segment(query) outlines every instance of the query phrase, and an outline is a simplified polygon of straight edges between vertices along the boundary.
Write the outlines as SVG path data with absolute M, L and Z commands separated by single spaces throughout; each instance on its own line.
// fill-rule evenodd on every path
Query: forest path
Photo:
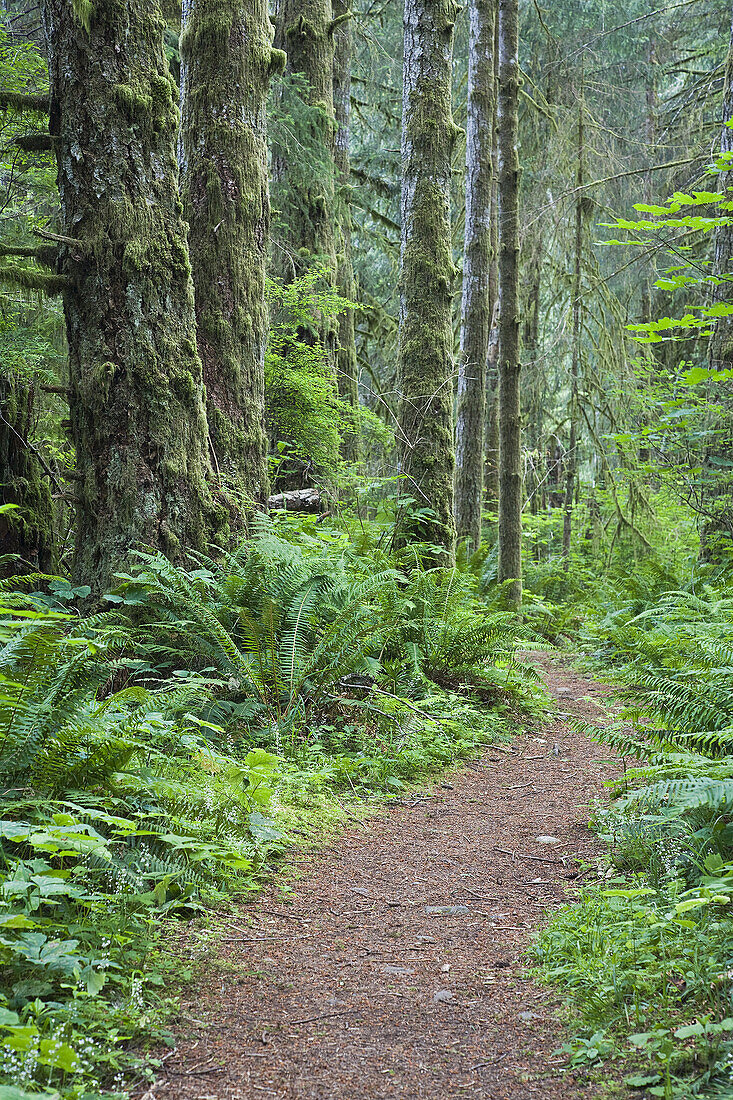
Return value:
M 587 826 L 588 807 L 609 775 L 608 752 L 567 728 L 562 712 L 597 719 L 597 700 L 607 689 L 577 674 L 561 655 L 537 652 L 530 657 L 559 703 L 559 714 L 500 750 L 490 746 L 483 760 L 452 775 L 427 800 L 416 797 L 340 834 L 337 842 L 319 853 L 303 854 L 295 904 L 283 905 L 274 889 L 244 910 L 225 947 L 225 966 L 186 1008 L 193 1028 L 164 1063 L 164 1073 L 146 1095 L 147 1100 L 266 1100 L 267 1096 L 305 1100 L 365 1100 L 464 1097 L 498 1100 L 574 1098 L 582 1093 L 552 1053 L 562 1039 L 558 998 L 523 978 L 523 950 L 547 911 L 562 904 L 568 884 L 579 876 L 576 860 L 591 858 L 600 848 Z M 561 841 L 553 846 L 536 841 L 547 834 Z

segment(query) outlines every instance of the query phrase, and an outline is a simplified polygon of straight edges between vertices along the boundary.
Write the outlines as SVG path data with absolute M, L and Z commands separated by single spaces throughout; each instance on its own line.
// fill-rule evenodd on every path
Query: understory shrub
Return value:
M 144 552 L 95 614 L 80 609 L 89 592 L 60 578 L 26 577 L 4 585 L 0 637 L 0 1052 L 0 1086 L 16 1098 L 40 1089 L 69 1098 L 119 1095 L 146 1076 L 144 1048 L 152 1040 L 163 1041 L 176 984 L 188 974 L 165 947 L 171 922 L 186 920 L 258 888 L 262 876 L 305 826 L 336 815 L 339 798 L 396 795 L 416 779 L 478 752 L 483 744 L 504 734 L 504 712 L 537 706 L 538 687 L 515 653 L 523 632 L 511 615 L 490 610 L 478 598 L 470 575 L 411 567 L 375 547 L 358 550 L 341 530 L 286 518 L 278 525 L 262 518 L 242 547 L 176 568 L 159 554 Z
M 595 826 L 608 845 L 606 879 L 584 891 L 579 902 L 557 914 L 538 940 L 537 959 L 546 978 L 570 991 L 581 1028 L 564 1049 L 575 1064 L 599 1065 L 606 1057 L 629 1057 L 640 1070 L 629 1075 L 629 1084 L 661 1097 L 728 1096 L 733 1092 L 733 696 L 733 600 L 728 588 L 701 580 L 693 586 L 660 592 L 654 587 L 665 578 L 654 569 L 627 585 L 627 600 L 587 631 L 595 665 L 603 653 L 617 687 L 608 727 L 576 723 L 582 730 L 611 747 L 625 760 L 622 774 L 612 782 L 612 804 L 596 813 Z

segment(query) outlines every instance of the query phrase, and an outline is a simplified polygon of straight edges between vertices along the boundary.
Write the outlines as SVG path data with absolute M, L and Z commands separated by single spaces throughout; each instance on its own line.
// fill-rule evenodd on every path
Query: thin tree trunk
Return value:
M 350 301 L 355 301 L 356 291 L 352 258 L 350 182 L 351 171 L 349 142 L 350 138 L 352 41 L 352 28 L 350 7 L 346 0 L 333 0 L 334 23 L 334 76 L 333 87 L 336 128 L 334 152 L 336 177 L 337 249 L 336 287 L 340 296 Z M 336 371 L 340 397 L 354 412 L 354 422 L 345 426 L 342 436 L 342 453 L 345 459 L 354 461 L 358 456 L 358 424 L 355 419 L 358 408 L 358 377 L 354 311 L 348 308 L 339 318 L 338 343 L 336 358 Z
M 499 273 L 501 298 L 499 368 L 499 521 L 498 580 L 506 584 L 507 599 L 518 608 L 521 604 L 522 591 L 521 572 L 522 492 L 520 386 L 518 192 L 519 188 L 518 123 L 519 68 L 518 61 L 518 0 L 499 0 L 499 82 L 497 128 L 499 160 Z
M 469 0 L 469 49 L 465 232 L 456 432 L 456 461 L 455 506 L 457 536 L 466 539 L 471 550 L 477 550 L 481 539 L 481 518 L 483 499 L 484 446 L 486 408 L 486 383 L 492 303 L 490 297 L 493 127 L 494 103 L 494 58 L 495 0 Z
M 34 388 L 0 374 L 0 505 L 15 505 L 11 511 L 0 513 L 0 576 L 39 571 L 49 572 L 52 564 L 53 538 L 53 522 L 50 487 L 38 454 L 30 441 L 34 418 Z M 3 555 L 13 555 L 20 559 L 2 563 Z
M 400 536 L 403 541 L 424 541 L 441 547 L 443 564 L 453 560 L 455 536 L 453 513 L 454 451 L 452 405 L 452 282 L 454 271 L 452 260 L 449 205 L 452 149 L 456 130 L 451 111 L 452 44 L 456 10 L 453 0 L 405 0 L 403 90 L 399 379 L 400 400 L 398 427 L 403 493 L 414 502 L 403 518 Z
M 190 549 L 203 549 L 209 536 L 212 508 L 206 480 L 209 469 L 200 359 L 197 354 L 191 270 L 178 188 L 175 141 L 178 123 L 177 89 L 170 76 L 163 49 L 163 23 L 159 0 L 94 0 L 84 26 L 68 0 L 44 0 L 44 19 L 48 43 L 51 87 L 51 132 L 55 137 L 61 210 L 61 235 L 79 242 L 60 244 L 60 271 L 69 281 L 64 297 L 70 364 L 70 416 L 77 453 L 78 516 L 74 576 L 98 592 L 108 586 L 115 571 L 129 567 L 131 550 L 139 544 L 157 548 L 177 561 Z
M 335 280 L 336 250 L 334 224 L 335 179 L 334 152 L 336 126 L 334 108 L 334 33 L 332 0 L 280 0 L 277 22 L 275 44 L 287 54 L 285 77 L 301 81 L 297 92 L 286 82 L 282 106 L 292 114 L 299 142 L 318 168 L 304 167 L 296 153 L 290 156 L 280 147 L 274 150 L 273 159 L 281 197 L 281 232 L 277 243 L 286 254 L 275 261 L 287 277 L 289 273 L 301 274 L 317 260 L 326 265 L 327 279 Z M 300 93 L 303 97 L 302 103 L 296 101 Z
M 251 506 L 264 504 L 268 496 L 267 443 L 264 419 L 264 358 L 268 324 L 264 290 L 270 218 L 265 107 L 270 74 L 285 63 L 283 54 L 272 50 L 272 33 L 266 0 L 184 0 L 181 45 L 182 116 L 180 145 L 181 189 L 188 229 L 195 294 L 198 348 L 202 363 L 210 441 L 221 500 L 231 529 L 242 529 Z
M 656 144 L 658 106 L 657 99 L 657 78 L 656 41 L 650 32 L 647 42 L 647 65 L 645 77 L 645 89 L 646 111 L 645 125 L 646 157 L 649 167 L 643 178 L 643 203 L 652 204 L 654 197 L 654 188 L 651 169 L 656 159 L 655 142 Z M 646 324 L 652 320 L 651 307 L 652 284 L 647 264 L 642 280 L 641 293 L 641 321 Z M 653 8 L 655 0 L 650 0 L 649 9 Z
M 562 553 L 564 560 L 563 569 L 568 572 L 572 532 L 572 517 L 577 469 L 578 392 L 581 348 L 581 300 L 583 200 L 582 189 L 584 181 L 584 136 L 583 99 L 581 94 L 578 107 L 578 131 L 574 250 L 574 265 L 572 287 L 572 333 L 569 448 L 567 456 L 564 504 Z
M 495 9 L 493 56 L 494 99 L 492 117 L 492 182 L 490 242 L 491 246 L 491 259 L 489 273 L 489 292 L 491 315 L 486 373 L 487 379 L 487 415 L 485 441 L 485 506 L 490 512 L 498 513 L 499 487 L 499 428 L 498 405 L 498 373 L 500 304 L 498 218 L 498 147 L 497 139 L 498 77 L 498 5 Z
M 716 423 L 717 440 L 705 462 L 708 484 L 703 488 L 702 497 L 705 510 L 705 518 L 700 530 L 701 558 L 711 561 L 722 560 L 720 540 L 724 539 L 728 548 L 733 539 L 733 479 L 728 472 L 729 468 L 710 460 L 721 457 L 729 462 L 733 456 L 733 404 L 730 399 L 729 386 L 725 384 L 709 396 L 723 408 L 722 423 Z M 720 281 L 714 288 L 714 300 L 729 303 L 733 302 L 733 225 L 720 225 L 716 226 L 713 274 Z M 733 369 L 733 316 L 723 316 L 718 318 L 710 340 L 709 357 L 711 367 L 718 371 Z M 720 151 L 723 156 L 733 156 L 733 128 L 726 124 L 733 120 L 733 17 L 732 13 L 730 38 L 725 70 Z M 723 172 L 720 186 L 724 189 L 729 185 L 728 172 Z
M 727 58 L 725 74 L 725 84 L 722 107 L 722 124 L 720 150 L 722 156 L 729 157 L 733 154 L 733 128 L 726 124 L 733 119 L 733 17 L 732 15 L 730 43 Z M 712 365 L 719 369 L 729 369 L 733 364 L 733 316 L 718 317 L 710 342 L 710 357 Z M 721 224 L 716 227 L 715 236 L 714 273 L 717 277 L 733 276 L 733 224 Z M 733 283 L 725 281 L 716 289 L 716 299 L 729 302 L 733 299 Z M 729 185 L 728 173 L 722 173 L 722 187 Z

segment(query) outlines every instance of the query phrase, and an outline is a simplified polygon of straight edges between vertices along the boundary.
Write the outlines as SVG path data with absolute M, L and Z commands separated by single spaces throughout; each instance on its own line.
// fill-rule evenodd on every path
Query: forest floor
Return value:
M 574 671 L 565 657 L 542 652 L 530 655 L 558 703 L 558 712 L 505 746 L 490 746 L 482 760 L 450 774 L 427 795 L 415 794 L 339 834 L 337 842 L 317 853 L 303 853 L 290 899 L 274 885 L 230 923 L 216 966 L 184 1007 L 186 1027 L 145 1100 L 265 1100 L 270 1097 L 328 1100 L 365 1100 L 464 1097 L 503 1100 L 591 1097 L 601 1088 L 586 1084 L 564 1069 L 564 1059 L 552 1054 L 563 1040 L 562 999 L 526 978 L 526 947 L 548 912 L 562 905 L 583 875 L 595 876 L 600 845 L 587 827 L 589 811 L 613 768 L 606 750 L 567 728 L 565 713 L 596 720 L 604 688 Z M 549 836 L 560 842 L 552 845 L 537 839 Z

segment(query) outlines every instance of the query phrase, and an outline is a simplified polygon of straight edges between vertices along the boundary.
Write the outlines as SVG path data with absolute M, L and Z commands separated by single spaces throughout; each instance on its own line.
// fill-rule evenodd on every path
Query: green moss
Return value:
M 5 90 L 0 90 L 0 108 L 4 109 L 11 108 L 18 111 L 45 114 L 49 113 L 49 94 L 31 94 L 17 93 Z
M 269 215 L 266 136 L 259 124 L 244 120 L 262 119 L 270 72 L 272 32 L 264 0 L 257 5 L 218 0 L 193 0 L 181 40 L 184 91 L 182 129 L 183 170 L 182 189 L 187 218 L 195 287 L 199 345 L 203 365 L 211 446 L 218 471 L 217 491 L 228 504 L 233 528 L 244 524 L 252 501 L 263 501 L 267 494 L 266 441 L 264 430 L 264 382 L 262 370 L 267 323 L 264 299 L 264 282 Z
M 16 264 L 9 263 L 0 267 L 0 283 L 13 286 L 18 286 L 24 289 L 38 291 L 48 297 L 59 296 L 68 286 L 68 280 L 65 276 L 50 274 Z
M 94 14 L 94 4 L 93 0 L 71 0 L 72 7 L 75 17 L 88 34 L 91 29 L 91 21 Z
M 117 102 L 131 120 L 144 119 L 152 110 L 153 103 L 152 96 L 143 94 L 128 84 L 118 84 L 114 86 L 113 93 Z
M 451 73 L 434 26 L 442 26 L 448 34 L 454 17 L 453 5 L 438 0 L 426 6 L 423 22 L 417 14 L 406 49 L 425 58 L 421 67 L 408 58 L 405 67 L 405 88 L 408 105 L 405 130 L 404 192 L 409 198 L 410 207 L 403 223 L 403 250 L 400 286 L 402 312 L 399 352 L 401 465 L 405 476 L 404 493 L 414 501 L 413 512 L 407 511 L 402 533 L 403 541 L 428 541 L 444 548 L 447 561 L 451 559 L 454 545 L 453 496 L 454 452 L 452 394 L 453 357 L 452 308 L 452 284 L 455 274 L 452 258 L 448 200 L 452 149 L 456 131 L 451 114 Z
M 63 231 L 82 240 L 82 248 L 63 252 L 72 390 L 70 414 L 81 482 L 75 575 L 98 590 L 108 584 L 112 572 L 124 568 L 130 550 L 141 543 L 162 548 L 173 557 L 206 544 L 214 509 L 207 483 L 209 461 L 200 364 L 196 349 L 192 284 L 177 180 L 176 147 L 178 113 L 163 48 L 160 0 L 95 0 L 88 35 L 73 21 L 67 0 L 49 0 L 53 129 L 58 133 L 57 148 Z M 73 149 L 83 140 L 86 157 L 74 157 Z M 108 64 L 110 54 L 118 58 L 114 68 Z M 84 97 L 74 91 L 83 83 Z

